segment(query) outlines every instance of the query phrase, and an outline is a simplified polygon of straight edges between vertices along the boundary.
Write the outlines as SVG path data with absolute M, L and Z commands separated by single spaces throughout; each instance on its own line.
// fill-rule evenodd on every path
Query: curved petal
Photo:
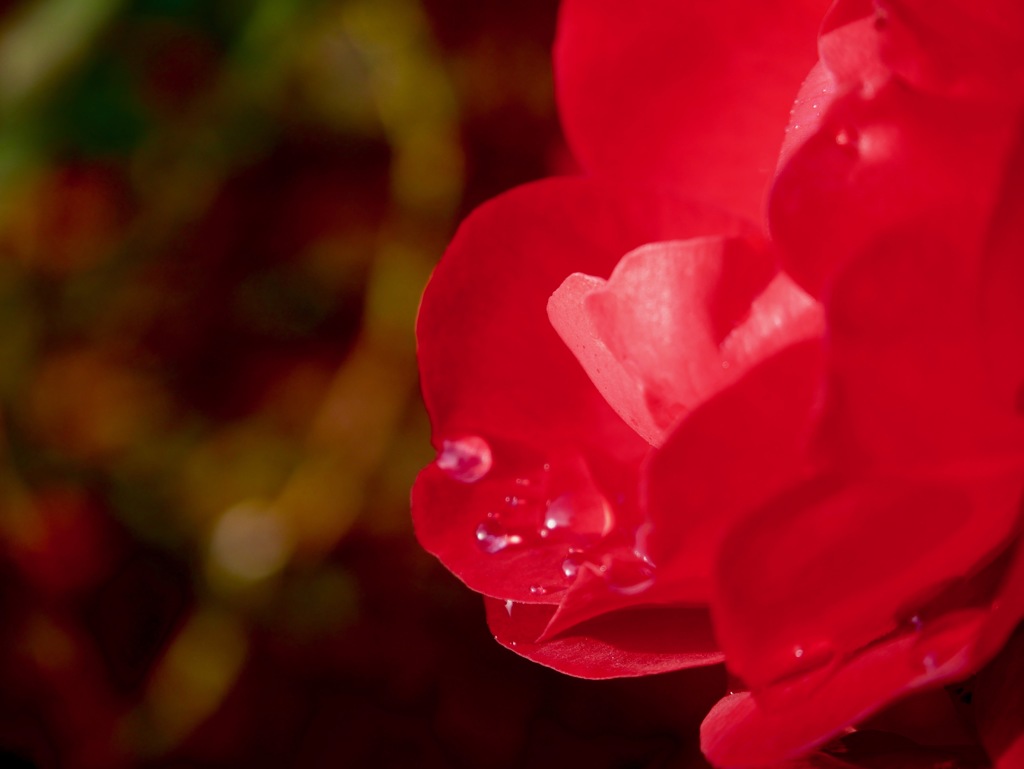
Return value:
M 808 472 L 806 448 L 812 434 L 823 369 L 821 345 L 817 342 L 802 342 L 782 351 L 751 370 L 745 377 L 717 395 L 683 421 L 660 450 L 652 455 L 645 468 L 643 495 L 650 525 L 645 541 L 645 554 L 657 565 L 659 579 L 669 584 L 676 600 L 706 601 L 709 597 L 712 566 L 723 537 L 743 517 Z
M 959 649 L 938 665 L 921 664 L 922 652 L 918 639 L 911 635 L 899 635 L 892 640 L 873 646 L 838 668 L 824 686 L 804 691 L 785 708 L 768 708 L 749 692 L 732 694 L 720 701 L 708 715 L 701 727 L 702 751 L 715 766 L 727 769 L 743 769 L 768 766 L 802 754 L 822 744 L 890 702 L 915 690 L 937 686 L 970 674 L 963 648 L 983 621 L 981 614 L 969 614 L 945 627 L 942 642 L 952 649 Z
M 564 129 L 573 152 L 586 170 L 619 178 L 680 184 L 696 196 L 760 221 L 765 187 L 770 180 L 790 105 L 803 77 L 815 62 L 815 35 L 828 0 L 768 1 L 721 0 L 714 3 L 649 0 L 624 12 L 619 0 L 566 0 L 562 5 L 555 55 L 557 95 Z
M 714 642 L 708 613 L 702 609 L 672 608 L 641 608 L 625 610 L 594 619 L 552 639 L 536 642 L 550 621 L 552 608 L 486 599 L 488 622 L 499 643 L 526 658 L 576 677 L 592 679 L 650 675 L 686 668 L 716 664 L 723 660 Z
M 717 237 L 649 244 L 631 252 L 620 261 L 607 282 L 580 275 L 571 276 L 553 296 L 548 308 L 552 323 L 611 406 L 652 445 L 661 445 L 669 429 L 684 415 L 718 391 L 741 378 L 757 362 L 799 339 L 820 336 L 824 324 L 820 307 L 783 275 L 776 275 L 773 255 L 764 243 L 750 240 Z
M 439 460 L 421 472 L 413 492 L 413 518 L 420 541 L 473 589 L 488 595 L 520 601 L 555 602 L 570 583 L 562 568 L 570 549 L 589 547 L 602 538 L 629 541 L 640 520 L 635 498 L 639 465 L 649 448 L 607 404 L 550 325 L 545 308 L 550 295 L 573 271 L 609 275 L 621 255 L 646 242 L 719 233 L 742 234 L 749 228 L 724 214 L 696 207 L 667 190 L 643 190 L 579 179 L 554 179 L 519 188 L 484 205 L 464 222 L 438 267 L 424 296 L 417 327 L 423 393 L 432 421 Z
M 883 59 L 899 76 L 918 88 L 952 98 L 989 101 L 1016 106 L 1024 100 L 1024 6 L 1016 0 L 991 0 L 981 3 L 958 0 L 879 0 L 875 26 L 879 33 Z
M 972 614 L 991 604 L 993 592 L 1005 577 L 1009 556 L 997 557 L 1011 541 L 1016 526 L 1021 490 L 1021 468 L 1011 472 L 937 467 L 932 479 L 880 477 L 851 482 L 825 476 L 797 486 L 741 522 L 725 541 L 715 573 L 715 629 L 732 669 L 757 693 L 786 691 L 786 700 L 799 695 L 808 684 L 828 678 L 847 656 L 902 628 L 919 630 L 923 639 L 943 629 L 948 616 Z
M 867 465 L 892 463 L 907 466 L 961 459 L 967 461 L 995 454 L 1018 455 L 1023 447 L 1020 421 L 1011 398 L 994 398 L 990 370 L 984 355 L 980 278 L 974 252 L 959 252 L 933 233 L 893 232 L 872 247 L 837 280 L 828 304 L 830 359 L 829 385 L 820 446 L 840 463 Z
M 786 270 L 810 293 L 821 298 L 846 264 L 889 230 L 908 223 L 965 253 L 976 254 L 980 251 L 998 195 L 1005 163 L 1016 138 L 1016 125 L 997 109 L 978 106 L 966 111 L 961 105 L 914 92 L 891 78 L 883 85 L 866 89 L 853 86 L 833 100 L 816 132 L 805 139 L 777 174 L 769 202 L 770 229 L 781 249 Z

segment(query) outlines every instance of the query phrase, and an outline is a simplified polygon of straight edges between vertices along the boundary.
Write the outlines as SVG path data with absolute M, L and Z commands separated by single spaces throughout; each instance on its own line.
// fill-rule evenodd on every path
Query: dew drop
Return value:
M 488 518 L 477 526 L 475 536 L 478 546 L 487 553 L 497 553 L 512 545 L 519 545 L 522 541 L 522 537 L 507 530 L 496 518 L 489 514 Z
M 548 589 L 541 585 L 532 585 L 529 589 L 531 595 L 540 596 L 546 595 L 548 593 Z
M 441 451 L 436 460 L 437 466 L 451 478 L 462 483 L 474 483 L 487 475 L 493 464 L 492 450 L 486 441 L 478 436 L 466 436 L 458 439 L 443 441 Z
M 504 607 L 508 615 L 511 616 L 514 604 L 514 602 L 510 599 L 505 601 Z
M 551 532 L 570 533 L 576 536 L 589 537 L 604 537 L 612 528 L 614 519 L 611 506 L 603 496 L 595 492 L 563 494 L 548 503 L 543 520 L 542 529 Z
M 601 570 L 610 588 L 617 593 L 630 596 L 639 594 L 648 589 L 654 583 L 655 573 L 653 568 L 642 561 L 624 560 L 612 560 L 602 565 Z
M 577 575 L 580 568 L 586 560 L 582 552 L 571 549 L 563 562 L 561 567 L 563 575 L 568 579 L 573 580 Z

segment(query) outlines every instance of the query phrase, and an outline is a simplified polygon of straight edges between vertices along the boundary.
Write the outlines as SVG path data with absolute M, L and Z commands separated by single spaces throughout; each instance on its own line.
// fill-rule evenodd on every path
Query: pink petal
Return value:
M 820 335 L 822 326 L 820 307 L 784 276 L 775 276 L 771 253 L 760 243 L 741 239 L 707 238 L 647 245 L 624 256 L 607 282 L 579 275 L 571 276 L 553 296 L 548 308 L 551 321 L 609 404 L 652 445 L 661 445 L 668 430 L 683 416 L 722 388 L 741 378 L 752 365 L 795 340 Z
M 529 659 L 573 676 L 590 679 L 650 675 L 721 662 L 722 658 L 715 645 L 706 609 L 637 608 L 602 616 L 544 643 L 535 642 L 550 621 L 552 608 L 486 599 L 488 622 L 498 641 L 511 650 Z
M 555 52 L 556 83 L 563 126 L 574 153 L 587 171 L 628 179 L 681 185 L 699 199 L 713 202 L 760 222 L 765 188 L 771 177 L 788 110 L 801 81 L 816 59 L 814 45 L 817 27 L 828 4 L 825 0 L 753 3 L 731 0 L 708 3 L 649 0 L 625 13 L 615 0 L 568 0 L 563 3 Z

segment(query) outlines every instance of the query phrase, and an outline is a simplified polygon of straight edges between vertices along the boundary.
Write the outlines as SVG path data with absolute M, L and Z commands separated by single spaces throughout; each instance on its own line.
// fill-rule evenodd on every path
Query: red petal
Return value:
M 529 659 L 573 676 L 592 679 L 649 675 L 721 662 L 722 658 L 715 645 L 707 612 L 702 609 L 639 608 L 621 611 L 595 619 L 555 638 L 541 643 L 536 642 L 549 622 L 553 611 L 551 607 L 508 603 L 487 598 L 486 602 L 488 622 L 498 641 L 511 650 Z
M 947 615 L 973 612 L 978 602 L 989 605 L 992 580 L 1004 577 L 1006 563 L 1001 559 L 990 569 L 978 573 L 979 566 L 1007 544 L 1015 527 L 1021 487 L 1019 468 L 1012 473 L 975 472 L 940 467 L 932 480 L 877 478 L 850 484 L 823 477 L 797 487 L 741 522 L 725 541 L 716 571 L 715 621 L 717 634 L 731 666 L 754 690 L 779 691 L 778 682 L 825 677 L 846 656 L 893 631 L 914 616 L 928 636 L 932 613 L 939 615 L 935 625 L 941 629 Z M 977 571 L 977 576 L 968 583 L 954 581 Z
M 1009 105 L 1019 104 L 1024 98 L 1024 6 L 1017 0 L 988 0 L 982 3 L 959 0 L 880 0 L 876 26 L 880 33 L 883 59 L 898 75 L 918 88 L 949 97 L 992 101 Z
M 982 268 L 983 291 L 981 301 L 987 370 L 991 371 L 995 399 L 1015 410 L 1018 424 L 1024 429 L 1024 355 L 1014 352 L 1024 349 L 1024 266 L 1021 256 L 1024 251 L 1024 132 L 1019 137 L 1014 155 L 1007 166 L 1002 198 L 996 212 L 987 253 Z
M 707 600 L 711 569 L 721 539 L 739 519 L 794 482 L 805 472 L 805 448 L 810 436 L 822 370 L 822 357 L 819 343 L 807 342 L 790 347 L 751 370 L 744 378 L 717 395 L 683 421 L 660 450 L 651 457 L 645 473 L 646 507 L 652 528 L 646 538 L 646 553 L 658 567 L 659 580 L 672 584 L 677 600 Z
M 625 13 L 621 4 L 613 0 L 568 0 L 563 3 L 555 52 L 556 82 L 563 125 L 572 150 L 587 170 L 629 179 L 680 184 L 700 199 L 711 201 L 760 222 L 765 188 L 772 175 L 788 109 L 802 79 L 815 61 L 815 34 L 828 3 L 824 0 L 752 3 L 740 0 L 707 3 L 649 0 Z
M 761 705 L 750 692 L 727 696 L 714 707 L 701 726 L 702 750 L 711 762 L 722 769 L 742 769 L 768 766 L 799 755 L 820 745 L 898 697 L 920 688 L 936 686 L 969 674 L 963 653 L 953 654 L 944 664 L 931 668 L 921 666 L 919 640 L 911 635 L 901 635 L 892 640 L 872 647 L 838 668 L 824 686 L 804 692 L 785 708 L 771 709 Z M 952 647 L 962 646 L 976 631 L 981 619 L 972 613 L 947 627 L 944 641 Z
M 974 695 L 976 721 L 981 739 L 987 749 L 996 769 L 1018 769 L 1024 765 L 1024 659 L 1024 630 L 1018 630 L 1001 654 L 979 674 Z
M 1022 447 L 1020 420 L 1009 398 L 995 399 L 983 353 L 979 277 L 970 255 L 958 252 L 930 235 L 893 233 L 853 265 L 835 285 L 829 306 L 830 356 L 830 386 L 821 441 L 837 460 L 842 462 L 915 464 L 920 465 L 957 458 L 973 461 L 982 456 L 1019 453 Z
M 612 407 L 648 441 L 657 446 L 680 417 L 741 376 L 754 364 L 797 339 L 821 334 L 821 308 L 784 276 L 776 276 L 772 256 L 762 244 L 740 239 L 707 238 L 647 245 L 623 257 L 607 282 L 574 274 L 553 296 L 549 306 L 550 320 Z
M 612 411 L 549 324 L 545 308 L 550 294 L 575 270 L 607 276 L 621 255 L 645 242 L 718 233 L 740 234 L 745 227 L 725 215 L 700 209 L 663 190 L 655 192 L 599 184 L 578 178 L 545 181 L 510 192 L 479 208 L 460 228 L 425 293 L 417 326 L 423 390 L 442 461 L 421 473 L 413 493 L 413 515 L 420 541 L 471 587 L 486 594 L 523 601 L 553 602 L 568 584 L 561 570 L 569 547 L 574 545 L 577 526 L 557 524 L 554 537 L 540 538 L 547 504 L 555 501 L 578 516 L 586 542 L 606 534 L 628 538 L 639 521 L 635 502 L 638 468 L 649 447 Z
M 883 86 L 866 90 L 855 88 L 833 101 L 816 134 L 806 139 L 779 172 L 771 194 L 769 212 L 772 234 L 782 247 L 787 271 L 807 290 L 820 297 L 848 261 L 865 250 L 884 233 L 907 222 L 968 253 L 979 253 L 989 221 L 1016 126 L 997 110 L 950 103 L 913 92 L 892 79 Z

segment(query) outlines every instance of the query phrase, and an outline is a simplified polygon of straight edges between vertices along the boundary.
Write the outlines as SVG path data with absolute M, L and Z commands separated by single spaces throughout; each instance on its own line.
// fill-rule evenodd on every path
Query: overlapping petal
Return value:
M 593 679 L 649 675 L 721 662 L 722 656 L 715 643 L 707 610 L 697 608 L 631 608 L 599 617 L 538 643 L 551 621 L 552 607 L 508 602 L 486 599 L 488 622 L 498 641 L 511 650 L 536 662 L 578 677 Z
M 670 584 L 673 595 L 680 601 L 710 601 L 710 580 L 721 539 L 739 520 L 812 470 L 806 449 L 811 440 L 823 376 L 823 351 L 818 341 L 805 341 L 778 353 L 749 371 L 745 377 L 693 412 L 646 465 L 644 500 L 650 526 L 644 545 L 648 557 L 658 566 L 658 580 Z
M 722 0 L 713 3 L 652 0 L 626 8 L 617 0 L 566 0 L 562 5 L 555 55 L 556 85 L 562 123 L 572 151 L 587 171 L 622 179 L 681 184 L 698 199 L 715 203 L 760 222 L 765 190 L 774 168 L 789 105 L 816 56 L 813 40 L 828 0 L 767 1 Z
M 553 325 L 610 405 L 649 442 L 658 447 L 678 420 L 727 385 L 742 378 L 753 365 L 798 340 L 821 335 L 823 321 L 820 306 L 783 275 L 777 275 L 773 252 L 761 241 L 717 237 L 649 244 L 622 257 L 608 281 L 580 275 L 570 276 L 549 301 L 548 311 Z

